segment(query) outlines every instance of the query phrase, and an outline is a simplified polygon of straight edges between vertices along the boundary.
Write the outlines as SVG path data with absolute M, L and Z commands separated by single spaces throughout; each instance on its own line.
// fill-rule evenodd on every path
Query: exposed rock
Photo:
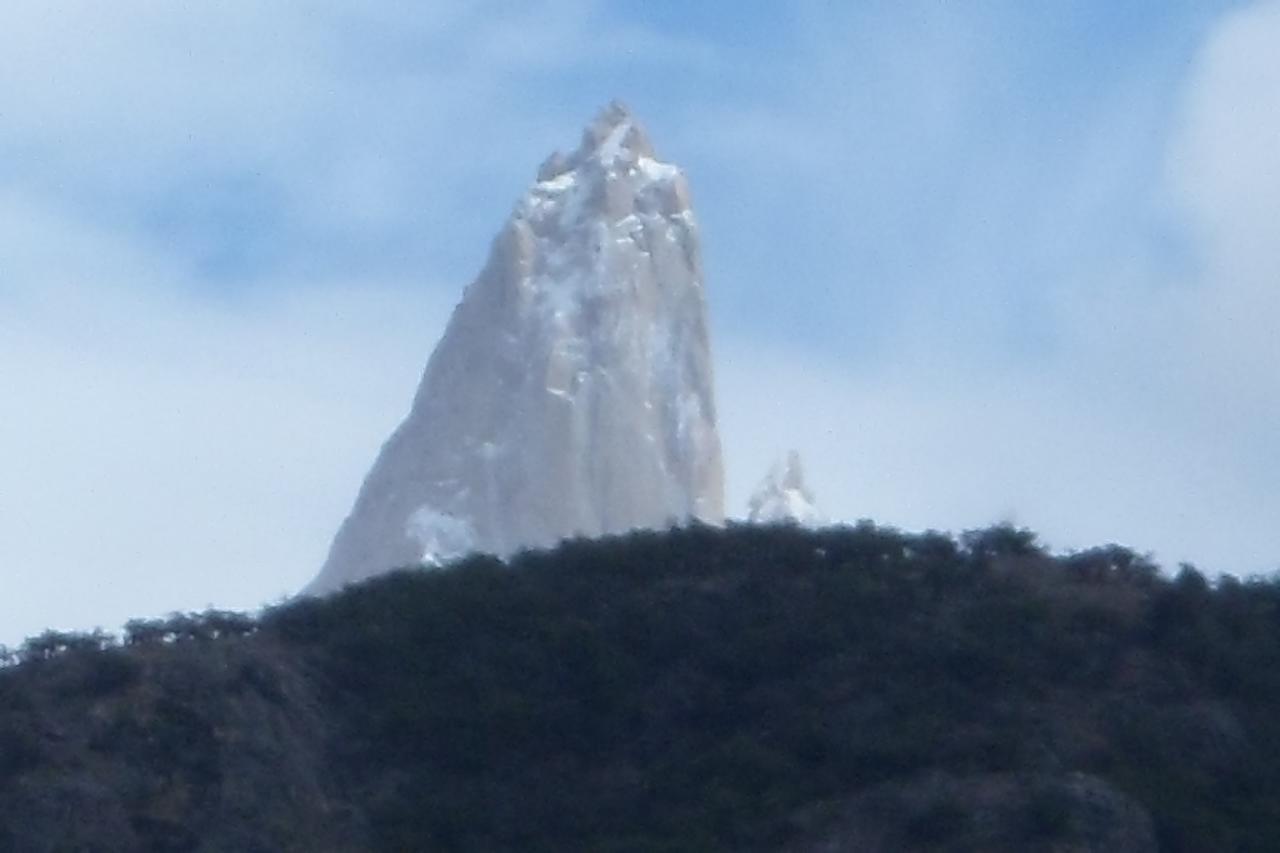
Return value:
M 408 416 L 383 447 L 334 543 L 323 569 L 306 591 L 322 593 L 393 567 L 441 561 L 472 549 L 502 555 L 579 535 L 595 536 L 698 519 L 715 524 L 723 520 L 723 474 L 712 389 L 712 371 L 697 230 L 681 170 L 655 159 L 650 142 L 628 111 L 615 102 L 589 127 L 575 153 L 550 157 L 494 242 L 488 262 L 476 281 L 468 287 L 427 367 Z

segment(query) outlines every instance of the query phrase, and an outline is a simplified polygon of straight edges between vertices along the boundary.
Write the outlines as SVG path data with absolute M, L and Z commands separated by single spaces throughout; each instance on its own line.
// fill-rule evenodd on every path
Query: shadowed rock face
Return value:
M 613 103 L 586 131 L 576 152 L 549 157 L 495 240 L 485 269 L 467 289 L 427 367 L 408 417 L 385 444 L 361 488 L 355 506 L 337 534 L 323 569 L 306 591 L 318 594 L 397 566 L 437 562 L 473 549 L 502 555 L 578 535 L 594 536 L 697 519 L 715 524 L 723 520 L 723 472 L 712 390 L 712 372 L 698 238 L 684 175 L 675 167 L 658 161 L 644 132 L 625 108 Z

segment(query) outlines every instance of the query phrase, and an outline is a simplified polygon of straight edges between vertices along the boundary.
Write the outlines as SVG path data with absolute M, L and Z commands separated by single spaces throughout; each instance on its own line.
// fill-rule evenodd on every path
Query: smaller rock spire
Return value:
M 798 452 L 791 449 L 784 458 L 773 465 L 750 499 L 748 507 L 748 521 L 752 523 L 792 523 L 810 527 L 817 527 L 826 523 L 825 517 L 817 507 L 814 495 L 805 482 L 802 463 Z

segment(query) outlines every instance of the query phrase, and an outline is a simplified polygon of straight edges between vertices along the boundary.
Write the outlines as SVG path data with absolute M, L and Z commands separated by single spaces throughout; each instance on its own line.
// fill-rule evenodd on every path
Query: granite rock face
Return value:
M 793 523 L 810 527 L 817 527 L 826 523 L 826 518 L 818 508 L 813 493 L 805 481 L 802 464 L 798 452 L 791 450 L 785 458 L 774 465 L 749 499 L 748 510 L 748 521 L 752 523 L 768 524 L 775 523 Z
M 492 245 L 488 262 L 461 300 L 426 368 L 409 415 L 385 443 L 336 537 L 325 565 L 306 591 L 319 594 L 398 566 L 439 563 L 472 550 L 504 555 L 579 535 L 594 536 L 697 520 L 719 524 L 723 519 L 723 471 L 713 395 L 712 369 L 698 235 L 685 178 L 677 167 L 658 161 L 644 132 L 625 108 L 615 102 L 588 127 L 576 152 L 548 157 Z

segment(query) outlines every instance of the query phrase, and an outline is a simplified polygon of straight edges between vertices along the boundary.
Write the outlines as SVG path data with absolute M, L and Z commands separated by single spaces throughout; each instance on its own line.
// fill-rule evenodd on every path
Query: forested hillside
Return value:
M 443 571 L 399 571 L 327 598 L 298 600 L 254 618 L 218 613 L 131 624 L 125 638 L 47 634 L 16 650 L 0 673 L 0 849 L 24 851 L 535 850 L 1280 850 L 1280 585 L 1273 581 L 1207 580 L 1190 567 L 1171 577 L 1123 547 L 1050 557 L 1024 532 L 1001 526 L 955 539 L 935 534 L 912 536 L 866 524 L 812 533 L 792 527 L 701 527 L 569 544 L 504 562 L 476 557 Z

